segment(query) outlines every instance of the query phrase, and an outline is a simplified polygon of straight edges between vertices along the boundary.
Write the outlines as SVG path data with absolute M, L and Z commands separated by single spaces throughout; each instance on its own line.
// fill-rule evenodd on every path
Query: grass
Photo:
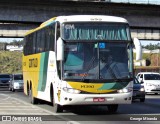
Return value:
M 143 53 L 142 56 L 142 60 L 148 60 L 146 59 L 150 60 L 151 63 L 150 66 L 160 66 L 160 53 L 156 54 L 158 53 Z M 135 58 L 136 54 L 134 53 L 133 55 L 135 60 Z
M 142 59 L 150 59 L 152 54 L 150 53 L 142 53 Z M 134 55 L 134 60 L 136 58 L 136 54 L 134 52 L 133 57 Z

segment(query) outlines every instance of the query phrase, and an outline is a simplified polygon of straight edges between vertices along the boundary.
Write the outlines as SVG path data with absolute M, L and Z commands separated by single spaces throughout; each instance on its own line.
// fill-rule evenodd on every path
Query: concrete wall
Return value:
M 25 29 L 21 27 L 23 26 L 18 25 L 17 27 L 11 27 L 8 25 L 3 26 L 3 24 L 0 25 L 0 36 L 12 36 L 12 34 L 18 37 L 23 34 L 28 30 L 34 27 L 37 27 L 40 23 L 45 21 L 55 16 L 65 15 L 84 14 L 89 14 L 108 15 L 119 16 L 123 17 L 127 19 L 132 29 L 132 37 L 137 37 L 141 39 L 160 39 L 160 6 L 156 5 L 148 5 L 126 4 L 117 3 L 99 2 L 92 2 L 66 1 L 44 0 L 10 0 L 0 0 L 0 22 L 16 22 L 26 24 Z M 30 25 L 28 24 L 32 24 L 32 26 Z
M 13 23 L 0 23 L 0 37 L 16 37 L 14 38 L 19 37 L 24 37 L 25 33 L 29 30 L 34 28 L 38 26 L 39 25 L 31 24 L 21 24 L 15 23 L 17 24 Z
M 129 22 L 132 27 L 142 27 L 149 28 L 151 27 L 156 28 L 160 28 L 160 7 L 157 5 L 147 5 L 127 4 L 114 3 L 102 2 L 88 2 L 68 1 L 64 1 L 54 2 L 54 0 L 28 0 L 28 2 L 24 0 L 22 1 L 18 0 L 14 0 L 7 3 L 10 0 L 6 0 L 6 2 L 3 1 L 5 0 L 1 0 L 0 3 L 0 21 L 9 21 L 30 22 L 34 22 L 32 23 L 41 22 L 47 20 L 52 17 L 62 15 L 83 14 L 94 14 L 111 15 L 125 17 Z
M 139 39 L 147 39 L 156 40 L 160 40 L 160 30 L 158 29 L 131 29 L 131 36 L 133 37 L 137 37 Z

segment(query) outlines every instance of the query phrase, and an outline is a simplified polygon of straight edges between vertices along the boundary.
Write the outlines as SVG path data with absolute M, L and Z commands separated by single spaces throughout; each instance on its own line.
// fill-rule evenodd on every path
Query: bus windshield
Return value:
M 130 78 L 129 71 L 128 67 L 129 68 L 128 64 L 129 60 L 127 43 L 123 42 L 119 43 L 111 42 L 77 42 L 79 43 L 71 42 L 66 42 L 64 46 L 65 46 L 64 57 L 64 65 L 63 69 L 64 71 L 63 75 L 64 79 L 81 79 L 79 80 L 87 79 L 91 79 L 95 80 L 102 79 L 128 79 Z
M 63 24 L 62 29 L 62 38 L 65 40 L 115 40 L 113 41 L 117 40 L 130 41 L 131 39 L 129 31 L 129 25 L 124 23 L 100 23 L 96 22 L 98 23 L 93 22 L 95 23 L 67 23 Z

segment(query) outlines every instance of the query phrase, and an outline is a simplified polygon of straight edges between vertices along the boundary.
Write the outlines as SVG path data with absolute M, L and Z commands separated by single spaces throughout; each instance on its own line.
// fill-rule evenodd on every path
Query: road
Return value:
M 132 104 L 128 105 L 120 105 L 116 114 L 109 114 L 106 106 L 95 106 L 89 107 L 81 106 L 65 108 L 65 111 L 62 113 L 58 113 L 58 114 L 53 112 L 53 108 L 50 103 L 42 101 L 41 100 L 41 104 L 35 105 L 30 104 L 30 102 L 27 96 L 25 96 L 23 92 L 18 92 L 0 91 L 0 115 L 12 115 L 24 117 L 25 116 L 35 116 L 39 119 L 43 121 L 51 121 L 64 122 L 65 124 L 80 123 L 87 124 L 92 122 L 105 124 L 106 122 L 115 123 L 113 124 L 118 123 L 122 120 L 124 124 L 128 124 L 128 120 L 131 123 L 137 123 L 137 121 L 141 122 L 144 124 L 144 122 L 148 124 L 153 123 L 151 124 L 156 123 L 158 124 L 160 121 L 160 95 L 155 95 L 149 94 L 151 95 L 146 95 L 146 101 L 143 103 L 139 102 L 139 100 L 133 102 Z M 154 121 L 157 119 L 159 121 Z

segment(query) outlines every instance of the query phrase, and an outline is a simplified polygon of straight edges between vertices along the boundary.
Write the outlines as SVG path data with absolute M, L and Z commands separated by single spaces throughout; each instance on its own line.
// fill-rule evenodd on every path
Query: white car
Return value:
M 12 80 L 10 81 L 9 90 L 13 92 L 16 90 L 23 90 L 23 84 L 24 86 L 23 79 L 23 75 L 21 74 L 13 74 L 12 76 Z
M 157 94 L 160 93 L 160 74 L 159 73 L 151 72 L 141 72 L 136 75 L 138 76 L 136 76 L 139 81 L 139 82 L 143 82 L 146 94 L 147 93 L 153 93 Z

